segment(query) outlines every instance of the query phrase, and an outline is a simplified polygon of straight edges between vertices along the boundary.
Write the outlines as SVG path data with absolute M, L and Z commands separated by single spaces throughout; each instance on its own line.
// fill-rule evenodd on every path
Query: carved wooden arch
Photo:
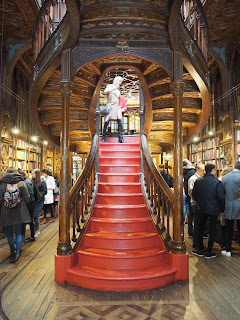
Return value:
M 219 56 L 213 49 L 209 48 L 210 55 L 211 54 L 214 58 L 216 63 L 220 71 L 222 78 L 223 79 L 225 79 L 225 81 L 223 81 L 223 91 L 226 92 L 227 90 L 227 82 L 226 73 L 226 69 L 223 62 Z
M 9 64 L 8 65 L 6 75 L 7 73 L 6 83 L 6 87 L 8 87 L 11 91 L 12 89 L 12 82 L 13 72 L 19 58 L 27 51 L 32 48 L 32 46 L 30 42 L 20 47 L 22 48 L 17 49 Z M 11 105 L 11 95 L 7 95 L 6 98 L 5 102 L 8 107 Z
M 77 73 L 77 70 L 87 63 L 91 62 L 96 61 L 103 58 L 113 56 L 118 56 L 124 54 L 135 56 L 135 57 L 144 59 L 157 64 L 163 68 L 169 75 L 172 80 L 173 60 L 173 55 L 172 51 L 168 48 L 154 48 L 154 45 L 149 44 L 150 48 L 142 47 L 136 47 L 126 48 L 122 50 L 115 48 L 107 48 L 105 49 L 97 47 L 91 48 L 83 48 L 77 47 L 72 50 L 71 61 L 72 64 L 71 69 L 71 79 L 73 80 L 74 75 Z

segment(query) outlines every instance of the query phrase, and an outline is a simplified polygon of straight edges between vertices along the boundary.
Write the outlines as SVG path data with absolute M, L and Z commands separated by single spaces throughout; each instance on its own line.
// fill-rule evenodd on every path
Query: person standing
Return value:
M 22 169 L 18 168 L 19 175 L 20 173 L 22 177 L 27 186 L 30 197 L 30 202 L 27 203 L 27 207 L 31 218 L 31 222 L 29 223 L 31 235 L 29 238 L 25 239 L 25 242 L 35 241 L 34 233 L 35 235 L 34 229 L 34 225 L 33 220 L 35 204 L 34 189 L 34 187 L 31 181 L 30 181 L 26 175 L 26 174 Z M 23 237 L 25 237 L 26 229 L 26 224 L 23 224 L 23 233 L 22 231 Z
M 34 169 L 31 174 L 32 176 L 32 181 L 36 191 L 35 200 L 36 204 L 34 210 L 35 232 L 34 238 L 35 237 L 36 238 L 40 235 L 39 226 L 39 214 L 43 207 L 44 199 L 44 197 L 47 193 L 47 187 L 46 182 L 41 180 L 41 174 L 39 169 Z
M 53 212 L 53 201 L 54 203 L 53 191 L 55 188 L 55 182 L 54 177 L 50 175 L 48 170 L 47 169 L 43 169 L 42 172 L 43 179 L 46 183 L 47 187 L 47 193 L 44 197 L 44 204 L 43 208 L 44 212 L 44 218 L 41 224 L 46 224 L 47 222 L 46 217 L 48 209 L 49 210 L 51 215 L 51 221 L 50 219 L 49 223 L 55 222 L 55 218 Z
M 200 217 L 199 208 L 196 202 L 193 198 L 192 195 L 192 191 L 196 180 L 204 175 L 205 169 L 205 168 L 204 164 L 200 163 L 196 165 L 196 173 L 189 178 L 188 183 L 188 194 L 190 198 L 190 203 L 193 215 L 194 228 L 193 229 L 193 248 L 197 248 L 196 249 L 199 247 L 197 243 L 197 232 L 195 232 L 199 229 L 199 225 Z
M 111 103 L 111 109 L 110 113 L 106 116 L 104 126 L 102 137 L 102 142 L 105 142 L 106 134 L 107 127 L 110 120 L 117 120 L 118 126 L 119 143 L 124 143 L 123 137 L 122 126 L 122 112 L 120 104 L 119 105 L 120 92 L 119 88 L 123 81 L 123 77 L 118 76 L 114 78 L 113 83 L 114 84 L 109 84 L 107 85 L 105 90 L 104 91 L 105 94 L 107 94 L 107 104 Z
M 1 228 L 5 228 L 8 242 L 11 252 L 10 257 L 12 263 L 18 261 L 21 253 L 22 241 L 22 223 L 31 223 L 31 218 L 28 211 L 26 204 L 30 201 L 30 198 L 27 187 L 22 177 L 15 168 L 8 168 L 7 171 L 0 180 L 0 204 L 3 206 L 1 207 L 0 224 Z M 9 202 L 7 202 L 7 195 L 10 191 L 12 195 L 11 200 L 8 198 Z M 9 190 L 13 190 L 13 187 L 15 191 L 14 194 Z M 16 240 L 14 240 L 14 229 L 15 231 Z
M 237 220 L 238 234 L 239 242 L 240 240 L 240 162 L 236 162 L 233 171 L 229 172 L 229 173 L 222 177 L 222 181 L 225 191 L 225 197 L 226 195 L 225 202 L 226 200 L 225 209 L 223 214 L 223 218 L 225 219 L 225 244 L 226 250 L 221 250 L 221 254 L 227 257 L 231 257 L 231 249 L 234 220 Z
M 190 205 L 190 197 L 188 191 L 188 181 L 191 176 L 195 174 L 195 169 L 192 164 L 188 159 L 184 159 L 183 162 L 183 176 L 184 190 L 186 197 L 185 206 L 186 206 L 185 210 L 186 214 L 188 212 L 187 216 L 188 218 L 188 234 L 191 238 L 193 235 L 193 214 L 192 209 Z
M 193 187 L 192 194 L 193 198 L 196 202 L 199 207 L 200 220 L 199 221 L 199 228 L 196 230 L 197 234 L 197 242 L 198 248 L 191 253 L 203 257 L 203 237 L 204 227 L 208 218 L 210 222 L 210 226 L 208 244 L 207 251 L 205 257 L 208 259 L 217 257 L 212 251 L 216 233 L 216 225 L 219 214 L 224 211 L 225 203 L 225 197 L 223 183 L 214 177 L 216 172 L 215 169 L 215 165 L 211 164 L 206 164 L 205 168 L 205 172 L 204 176 L 196 180 Z
M 53 205 L 54 217 L 56 218 L 58 215 L 58 205 L 60 194 L 60 183 L 57 172 L 54 176 L 55 184 L 55 188 L 53 192 L 54 196 L 54 201 Z
M 164 169 L 164 165 L 162 164 L 160 165 L 159 166 L 159 171 L 163 178 L 166 182 L 170 188 L 173 188 L 173 177 Z

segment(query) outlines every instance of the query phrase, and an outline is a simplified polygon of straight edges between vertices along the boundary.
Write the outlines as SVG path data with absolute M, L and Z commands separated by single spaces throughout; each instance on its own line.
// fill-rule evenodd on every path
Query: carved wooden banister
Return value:
M 189 30 L 194 40 L 197 42 L 198 46 L 206 60 L 207 60 L 207 56 L 208 52 L 207 50 L 208 46 L 208 26 L 207 19 L 200 0 L 184 0 L 180 10 L 181 16 L 187 29 Z
M 33 51 L 35 60 L 46 42 L 54 31 L 55 31 L 59 24 L 62 20 L 66 13 L 67 9 L 65 0 L 46 0 L 42 5 L 39 12 L 38 17 L 36 21 L 34 37 L 33 42 Z
M 89 218 L 93 207 L 97 190 L 97 166 L 99 147 L 99 137 L 96 133 L 93 138 L 91 151 L 90 152 L 85 166 L 81 174 L 76 181 L 76 182 L 69 192 L 71 212 L 72 214 L 72 225 L 73 229 L 72 234 L 72 241 L 79 243 L 80 240 Z M 80 236 L 76 237 L 76 232 L 78 232 Z
M 141 137 L 141 145 L 143 166 L 142 167 L 143 170 L 142 175 L 142 184 L 145 197 L 148 208 L 150 212 L 162 238 L 168 250 L 170 249 L 171 236 L 173 235 L 173 231 L 170 227 L 170 217 L 172 217 L 173 210 L 174 194 L 158 171 L 154 164 L 150 153 L 148 147 L 146 135 L 142 134 Z

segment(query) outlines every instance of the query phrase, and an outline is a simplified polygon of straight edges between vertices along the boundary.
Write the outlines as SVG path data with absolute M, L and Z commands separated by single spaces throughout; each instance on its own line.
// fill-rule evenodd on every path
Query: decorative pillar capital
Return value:
M 61 95 L 64 96 L 71 96 L 73 88 L 73 84 L 72 81 L 68 81 L 65 80 L 61 81 L 60 80 L 61 91 Z
M 185 82 L 179 81 L 175 82 L 172 82 L 171 85 L 172 93 L 173 97 L 183 97 L 183 93 L 184 83 Z

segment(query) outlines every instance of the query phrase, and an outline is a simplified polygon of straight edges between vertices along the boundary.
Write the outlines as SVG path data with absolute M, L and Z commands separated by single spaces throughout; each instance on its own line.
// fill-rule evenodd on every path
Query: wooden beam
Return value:
M 99 69 L 97 67 L 93 62 L 90 62 L 90 64 L 95 71 L 98 75 L 101 75 L 101 73 Z
M 27 17 L 26 18 L 25 13 L 22 7 L 17 0 L 13 0 L 13 1 L 15 4 L 17 8 L 21 14 L 22 17 L 30 29 L 31 31 L 33 27 L 32 25 L 29 21 Z

